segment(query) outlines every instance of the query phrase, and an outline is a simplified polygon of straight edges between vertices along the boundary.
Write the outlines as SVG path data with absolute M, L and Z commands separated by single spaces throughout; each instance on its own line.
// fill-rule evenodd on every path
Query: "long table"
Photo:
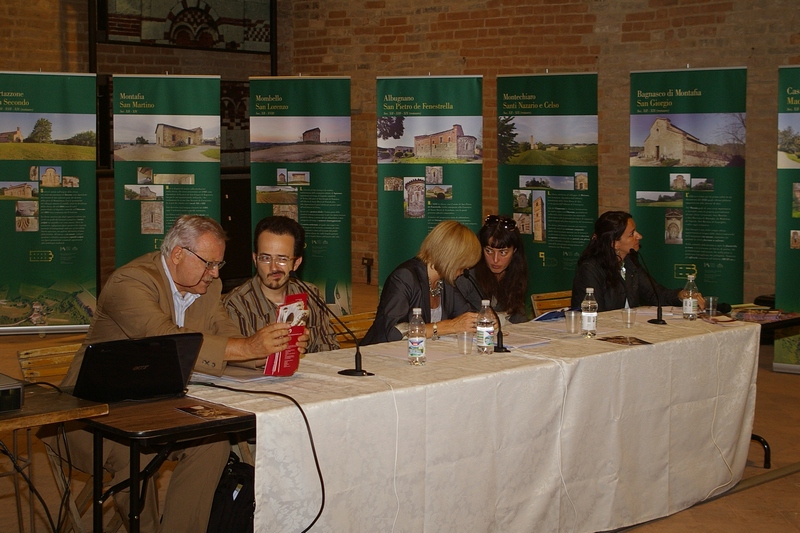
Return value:
M 619 312 L 600 313 L 598 337 L 621 336 L 625 345 L 566 335 L 563 322 L 529 323 L 506 328 L 505 343 L 516 347 L 509 354 L 457 355 L 454 338 L 428 342 L 429 361 L 424 368 L 407 365 L 405 342 L 363 347 L 363 366 L 375 377 L 344 377 L 336 371 L 353 366 L 353 349 L 307 355 L 293 377 L 226 385 L 244 389 L 276 391 L 295 397 L 307 412 L 325 484 L 325 508 L 313 531 L 372 533 L 376 531 L 420 532 L 547 531 L 590 532 L 618 528 L 672 514 L 733 487 L 741 478 L 748 453 L 755 403 L 759 325 L 739 323 L 726 327 L 705 322 L 670 319 L 665 326 L 648 324 L 642 310 L 633 329 L 623 329 Z M 192 386 L 190 394 L 257 413 L 256 488 L 256 532 L 301 531 L 314 519 L 322 498 L 306 429 L 297 408 L 284 399 Z M 550 339 L 544 344 L 534 344 L 535 337 Z M 651 343 L 636 346 L 636 338 Z

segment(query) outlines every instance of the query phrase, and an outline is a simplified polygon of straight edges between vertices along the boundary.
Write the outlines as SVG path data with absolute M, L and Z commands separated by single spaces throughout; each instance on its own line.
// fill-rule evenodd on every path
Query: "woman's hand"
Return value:
M 437 326 L 439 335 L 453 334 L 466 331 L 474 332 L 476 331 L 477 313 L 473 312 L 466 312 L 458 317 L 451 319 L 440 321 Z
M 700 292 L 695 292 L 695 296 L 698 302 L 698 306 L 699 310 L 705 310 L 706 302 L 704 298 Z M 687 296 L 686 290 L 681 290 L 678 294 L 678 298 L 681 300 L 685 299 Z
M 700 310 L 705 310 L 706 306 L 706 302 L 704 298 L 701 293 L 697 292 L 696 297 L 698 302 L 698 306 Z

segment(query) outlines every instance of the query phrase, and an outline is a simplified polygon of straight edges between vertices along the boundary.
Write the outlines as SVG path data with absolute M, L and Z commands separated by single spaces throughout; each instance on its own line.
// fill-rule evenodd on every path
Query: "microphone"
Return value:
M 373 376 L 374 374 L 367 371 L 362 368 L 362 356 L 360 350 L 360 342 L 352 330 L 334 313 L 330 309 L 317 293 L 310 288 L 305 282 L 298 277 L 295 271 L 290 271 L 290 278 L 294 279 L 305 289 L 307 293 L 314 301 L 321 308 L 330 316 L 334 318 L 337 322 L 353 340 L 355 344 L 355 368 L 342 370 L 338 372 L 340 375 L 353 376 Z
M 663 318 L 663 312 L 661 302 L 660 294 L 657 289 L 654 281 L 642 258 L 642 264 L 639 263 L 639 255 L 637 251 L 632 248 L 629 251 L 632 261 L 637 268 L 640 268 L 645 274 L 648 279 L 656 297 L 657 303 L 657 314 L 656 318 L 648 320 L 648 323 L 663 325 L 667 323 Z
M 496 336 L 497 341 L 494 348 L 494 353 L 508 353 L 510 350 L 503 345 L 503 337 L 501 321 L 495 310 L 490 306 L 497 322 L 498 330 Z M 471 283 L 478 293 L 482 300 L 484 298 L 482 292 L 474 279 L 469 274 L 469 270 L 464 270 L 462 276 Z

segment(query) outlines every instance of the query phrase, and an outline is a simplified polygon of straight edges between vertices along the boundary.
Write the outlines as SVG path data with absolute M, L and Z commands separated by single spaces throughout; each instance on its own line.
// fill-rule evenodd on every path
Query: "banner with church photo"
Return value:
M 252 228 L 266 216 L 283 215 L 298 221 L 305 228 L 306 246 L 300 272 L 301 279 L 317 286 L 331 310 L 340 315 L 351 313 L 351 221 L 350 213 L 351 125 L 349 77 L 305 77 L 254 77 L 250 79 L 250 139 Z
M 185 214 L 203 215 L 219 220 L 220 210 L 220 78 L 216 76 L 138 76 L 116 75 L 113 79 L 113 112 L 116 266 L 120 266 L 145 253 L 158 250 L 166 233 L 178 217 Z
M 379 288 L 399 264 L 415 256 L 423 239 L 442 220 L 457 220 L 477 232 L 481 226 L 483 135 L 482 122 L 482 77 L 477 76 L 377 78 L 377 119 Z
M 800 264 L 800 67 L 784 67 L 779 69 L 778 118 L 776 234 L 775 238 L 776 256 L 775 307 L 787 312 L 800 312 L 800 286 L 797 269 Z
M 744 192 L 746 121 L 746 68 L 724 69 L 695 69 L 631 73 L 630 102 L 630 211 L 643 238 L 640 254 L 658 282 L 666 287 L 682 288 L 688 274 L 695 274 L 700 292 L 718 296 L 721 302 L 739 303 L 743 297 Z
M 548 75 L 498 76 L 497 83 L 498 135 L 498 202 L 500 214 L 513 216 L 522 235 L 528 264 L 528 288 L 530 294 L 571 289 L 578 258 L 588 243 L 597 214 L 598 196 L 598 156 L 597 73 Z
M 95 310 L 97 293 L 96 210 L 96 78 L 94 74 L 71 74 L 0 72 L 0 236 L 4 244 L 3 260 L 0 264 L 0 334 L 85 331 Z

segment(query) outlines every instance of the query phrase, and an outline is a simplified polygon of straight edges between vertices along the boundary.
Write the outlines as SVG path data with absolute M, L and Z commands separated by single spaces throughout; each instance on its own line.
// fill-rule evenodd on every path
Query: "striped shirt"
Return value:
M 266 298 L 261 290 L 259 277 L 256 275 L 245 283 L 235 288 L 223 297 L 223 303 L 233 321 L 238 325 L 242 334 L 248 337 L 253 335 L 257 331 L 267 325 L 275 322 L 278 305 Z M 308 353 L 334 350 L 340 348 L 327 314 L 315 301 L 313 297 L 309 297 L 307 303 L 310 313 L 308 322 L 306 326 L 309 336 Z M 295 294 L 307 292 L 295 279 L 290 279 L 286 287 L 288 294 Z M 317 288 L 311 284 L 307 285 L 321 298 Z

